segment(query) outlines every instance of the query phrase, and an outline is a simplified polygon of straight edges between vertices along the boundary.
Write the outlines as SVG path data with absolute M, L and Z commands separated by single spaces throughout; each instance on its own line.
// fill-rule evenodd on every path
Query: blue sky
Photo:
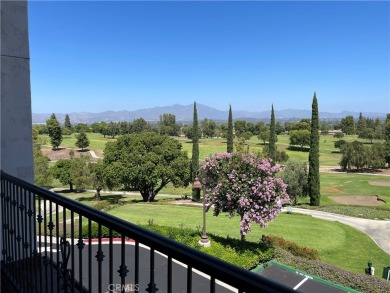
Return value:
M 32 109 L 34 113 L 50 113 L 95 112 L 129 110 L 177 104 L 187 105 L 196 102 L 226 111 L 231 103 L 233 110 L 263 111 L 270 109 L 272 102 L 276 110 L 289 109 L 310 109 L 314 90 L 317 94 L 320 111 L 337 112 L 344 110 L 368 112 L 390 112 L 390 2 L 263 2 L 107 2 L 29 1 L 29 22 L 31 69 Z

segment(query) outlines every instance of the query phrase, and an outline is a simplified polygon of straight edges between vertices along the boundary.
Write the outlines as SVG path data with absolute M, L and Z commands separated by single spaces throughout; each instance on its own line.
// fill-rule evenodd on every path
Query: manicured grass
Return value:
M 104 150 L 105 146 L 105 144 L 109 141 L 114 141 L 117 139 L 107 138 L 109 137 L 104 138 L 103 135 L 96 133 L 87 133 L 87 135 L 90 141 L 90 144 L 88 148 L 92 150 Z M 60 146 L 62 147 L 77 148 L 75 145 L 76 141 L 76 139 L 75 134 L 73 134 L 69 136 L 63 136 L 63 139 Z M 50 138 L 46 135 L 41 135 L 42 138 L 46 140 L 46 142 L 45 146 L 51 147 L 50 142 Z
M 338 149 L 334 148 L 334 143 L 337 139 L 330 135 L 322 135 L 320 138 L 320 164 L 330 166 L 338 166 L 341 156 Z M 202 161 L 207 157 L 214 155 L 217 152 L 226 152 L 226 139 L 222 138 L 202 138 L 199 143 L 200 159 Z M 277 147 L 282 150 L 285 150 L 291 161 L 308 162 L 308 147 L 304 147 L 304 151 L 289 149 L 289 136 L 287 135 L 283 134 L 278 136 Z M 108 137 L 104 138 L 100 133 L 87 133 L 90 143 L 89 149 L 96 151 L 103 151 L 107 142 L 117 140 Z M 263 142 L 259 140 L 256 136 L 254 136 L 245 142 L 248 146 L 250 152 L 256 152 L 261 151 Z M 182 143 L 183 150 L 187 152 L 190 158 L 192 154 L 192 142 L 188 139 L 180 137 L 174 137 Z M 71 147 L 75 148 L 75 143 L 76 141 L 75 134 L 68 136 L 64 136 L 60 147 Z M 349 141 L 358 140 L 357 135 L 350 135 L 343 138 L 344 140 Z M 41 135 L 42 138 L 46 140 L 45 146 L 50 147 L 50 138 L 46 135 Z M 367 143 L 367 141 L 361 140 L 360 141 Z
M 335 202 L 330 199 L 329 196 L 346 195 L 378 195 L 382 199 L 386 201 L 386 204 L 379 207 L 383 208 L 390 208 L 390 188 L 387 186 L 378 186 L 369 184 L 370 181 L 382 181 L 389 182 L 390 178 L 389 176 L 385 176 L 363 175 L 359 174 L 337 173 L 320 173 L 321 187 L 321 204 L 335 204 Z
M 226 139 L 222 138 L 202 138 L 199 142 L 199 157 L 202 162 L 206 157 L 214 156 L 213 155 L 218 152 L 219 153 L 226 152 Z M 253 152 L 261 151 L 262 149 L 260 142 L 257 138 L 254 137 L 250 140 L 246 141 L 246 144 L 248 144 L 250 151 Z M 182 144 L 183 150 L 187 152 L 189 157 L 193 156 L 192 155 L 192 141 L 184 138 L 177 138 Z
M 362 273 L 369 259 L 374 263 L 377 269 L 389 264 L 390 256 L 382 251 L 368 236 L 355 229 L 337 222 L 326 221 L 299 214 L 282 214 L 266 228 L 260 229 L 257 225 L 253 225 L 251 233 L 247 235 L 247 240 L 256 242 L 260 240 L 262 234 L 269 234 L 276 235 L 295 242 L 300 245 L 304 245 L 308 247 L 318 249 L 321 259 L 325 262 L 339 266 L 348 270 Z M 202 208 L 140 203 L 124 205 L 110 210 L 109 213 L 121 218 L 137 224 L 145 225 L 152 220 L 154 224 L 178 227 L 188 227 L 194 229 L 200 229 L 202 222 Z M 239 239 L 239 218 L 237 217 L 230 219 L 225 215 L 214 217 L 210 211 L 207 215 L 207 230 L 211 233 L 224 237 L 228 236 L 234 238 Z

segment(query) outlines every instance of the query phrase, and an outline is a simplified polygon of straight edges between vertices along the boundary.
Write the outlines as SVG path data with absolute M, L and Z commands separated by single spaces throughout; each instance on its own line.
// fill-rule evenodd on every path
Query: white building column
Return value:
M 31 101 L 29 48 L 28 24 L 27 1 L 5 1 L 1 0 L 0 4 L 1 12 L 1 40 L 0 44 L 1 62 L 0 61 L 1 72 L 0 93 L 1 91 L 0 113 L 1 117 L 0 122 L 0 169 L 5 172 L 31 183 L 34 183 L 33 153 L 32 136 L 32 124 Z M 2 226 L 2 217 L 0 217 L 0 254 L 3 250 L 3 233 L 10 233 Z M 22 230 L 26 230 L 33 231 L 32 225 L 27 227 L 17 227 L 15 234 L 23 236 Z M 35 247 L 36 243 L 30 243 L 31 247 Z M 3 255 L 0 256 L 1 260 L 3 260 Z M 4 210 L 2 206 L 0 210 Z
M 0 132 L 1 142 L 0 149 L 1 155 L 0 168 L 5 172 L 32 183 L 34 182 L 32 130 L 31 96 L 28 24 L 28 18 L 27 1 L 1 1 L 1 92 L 1 128 Z

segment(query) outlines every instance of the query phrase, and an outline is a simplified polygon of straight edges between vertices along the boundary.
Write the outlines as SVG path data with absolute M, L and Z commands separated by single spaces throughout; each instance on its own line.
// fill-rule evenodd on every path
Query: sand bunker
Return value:
M 390 179 L 386 181 L 381 180 L 375 181 L 371 181 L 367 182 L 371 185 L 378 186 L 390 186 Z
M 385 202 L 384 200 L 378 199 L 378 196 L 374 195 L 370 196 L 334 196 L 328 197 L 338 203 L 349 205 L 368 206 L 378 206 L 386 203 Z

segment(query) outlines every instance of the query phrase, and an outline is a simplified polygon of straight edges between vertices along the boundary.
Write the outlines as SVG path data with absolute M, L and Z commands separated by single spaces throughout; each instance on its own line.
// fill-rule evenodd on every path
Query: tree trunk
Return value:
M 101 189 L 99 188 L 97 188 L 96 191 L 95 196 L 95 200 L 100 201 L 101 199 L 101 194 L 100 193 Z
M 153 193 L 152 193 L 149 195 L 148 202 L 153 202 L 156 195 Z
M 149 193 L 147 192 L 140 192 L 143 200 L 143 202 L 147 202 L 149 197 Z
M 71 182 L 69 183 L 70 187 L 70 192 L 73 192 L 74 191 L 73 187 L 73 183 Z
M 245 243 L 246 239 L 246 235 L 242 233 L 244 232 L 240 231 L 241 237 L 241 243 Z M 241 215 L 241 222 L 243 219 L 243 215 Z

